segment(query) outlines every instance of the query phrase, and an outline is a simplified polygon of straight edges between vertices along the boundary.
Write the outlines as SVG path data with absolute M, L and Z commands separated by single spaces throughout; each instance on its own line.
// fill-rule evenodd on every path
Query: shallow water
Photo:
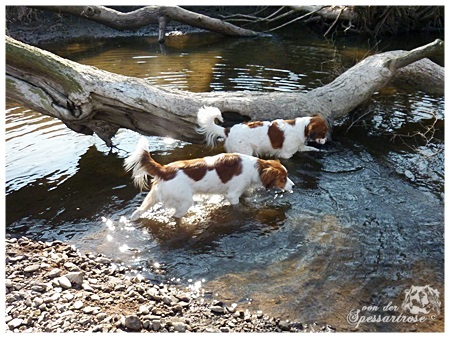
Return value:
M 123 160 L 135 147 L 139 134 L 121 129 L 113 141 L 119 147 L 111 152 L 97 137 L 77 135 L 56 120 L 36 113 L 9 101 L 6 109 L 6 233 L 13 236 L 25 235 L 42 240 L 60 239 L 68 241 L 83 250 L 97 251 L 135 266 L 137 271 L 152 279 L 161 280 L 152 270 L 161 264 L 169 278 L 184 284 L 201 281 L 204 288 L 212 291 L 212 297 L 247 305 L 297 321 L 327 323 L 341 330 L 352 330 L 356 326 L 348 323 L 347 316 L 351 310 L 378 304 L 379 311 L 360 310 L 362 314 L 399 314 L 381 309 L 390 302 L 400 307 L 406 290 L 412 285 L 432 287 L 439 290 L 443 305 L 444 281 L 444 190 L 443 97 L 431 97 L 423 93 L 389 87 L 382 92 L 376 93 L 368 104 L 370 113 L 363 119 L 339 121 L 333 133 L 333 141 L 323 146 L 320 153 L 301 153 L 283 162 L 296 186 L 294 193 L 279 195 L 259 190 L 246 194 L 238 207 L 231 207 L 219 197 L 201 198 L 178 227 L 159 209 L 147 218 L 133 224 L 126 219 L 141 202 L 145 195 L 132 186 L 130 176 L 122 170 Z M 162 48 L 154 38 L 111 39 L 44 46 L 59 55 L 112 72 L 145 78 L 157 85 L 197 92 L 249 90 L 256 91 L 306 91 L 331 81 L 341 69 L 346 68 L 370 51 L 365 45 L 347 42 L 334 45 L 319 39 L 302 40 L 296 37 L 253 39 L 226 39 L 210 34 L 193 34 L 189 36 L 171 36 Z M 162 163 L 214 154 L 222 151 L 167 138 L 149 137 L 150 148 L 156 160 Z M 361 323 L 360 328 L 367 331 L 443 331 L 443 307 L 436 319 L 426 318 L 425 323 Z M 436 133 L 430 142 L 407 136 L 391 141 L 393 134 L 423 133 L 434 122 Z

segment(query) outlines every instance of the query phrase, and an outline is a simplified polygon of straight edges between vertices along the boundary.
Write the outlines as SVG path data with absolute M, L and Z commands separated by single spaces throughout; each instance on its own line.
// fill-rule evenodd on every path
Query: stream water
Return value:
M 167 277 L 180 284 L 202 286 L 219 299 L 248 306 L 304 323 L 327 323 L 340 330 L 355 330 L 354 314 L 358 313 L 358 329 L 366 331 L 443 331 L 444 304 L 444 98 L 406 89 L 388 87 L 372 97 L 364 113 L 337 123 L 332 141 L 322 147 L 320 153 L 299 153 L 283 162 L 296 186 L 292 194 L 276 195 L 259 190 L 245 195 L 239 208 L 232 208 L 217 197 L 201 200 L 187 215 L 178 229 L 160 212 L 133 224 L 126 219 L 146 196 L 136 189 L 122 167 L 124 158 L 133 150 L 140 136 L 132 131 L 120 130 L 114 140 L 118 148 L 110 151 L 98 137 L 77 135 L 55 119 L 41 115 L 10 101 L 6 105 L 6 234 L 12 236 L 27 236 L 39 240 L 65 240 L 84 251 L 96 251 L 134 266 L 138 272 L 156 281 L 163 278 L 151 271 L 161 265 Z M 196 92 L 213 91 L 307 91 L 330 81 L 342 71 L 373 51 L 366 41 L 343 41 L 334 44 L 315 37 L 301 38 L 288 33 L 281 38 L 233 39 L 211 34 L 170 36 L 162 48 L 154 38 L 105 39 L 92 41 L 81 40 L 42 46 L 61 56 L 112 72 L 144 78 L 157 85 Z M 400 308 L 406 292 L 413 286 L 428 286 L 439 291 L 440 312 L 431 309 L 422 323 L 382 321 L 385 316 L 414 315 Z M 154 158 L 161 163 L 216 154 L 219 150 L 167 138 L 148 137 Z M 427 36 L 416 36 L 377 46 L 380 50 L 412 48 L 435 39 Z M 427 140 L 409 136 L 416 132 L 424 133 L 433 125 L 434 137 Z M 361 317 L 379 316 L 377 321 L 365 322 Z M 390 303 L 398 309 L 383 308 Z

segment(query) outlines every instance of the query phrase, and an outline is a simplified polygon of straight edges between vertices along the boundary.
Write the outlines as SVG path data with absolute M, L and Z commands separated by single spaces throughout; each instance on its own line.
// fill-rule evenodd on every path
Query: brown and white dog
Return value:
M 257 156 L 261 156 L 266 155 L 281 158 L 290 158 L 298 151 L 320 151 L 316 148 L 306 145 L 307 140 L 312 140 L 320 144 L 326 143 L 327 125 L 324 119 L 319 116 L 307 117 L 300 117 L 290 120 L 285 120 L 279 119 L 272 121 L 256 121 L 237 124 L 228 129 L 215 124 L 215 118 L 223 123 L 223 118 L 219 109 L 214 107 L 203 107 L 198 111 L 197 118 L 197 122 L 199 126 L 196 130 L 199 134 L 204 134 L 208 145 L 214 146 L 218 137 L 225 140 L 224 146 L 227 152 L 233 152 Z
M 131 220 L 138 220 L 143 213 L 160 201 L 166 209 L 175 209 L 173 216 L 177 218 L 184 216 L 193 204 L 193 194 L 224 194 L 232 205 L 239 203 L 239 199 L 246 190 L 253 186 L 262 186 L 268 189 L 274 187 L 289 191 L 293 188 L 294 184 L 288 177 L 286 168 L 275 160 L 263 160 L 249 155 L 225 153 L 209 157 L 173 162 L 166 165 L 162 165 L 153 160 L 148 150 L 147 138 L 141 138 L 136 149 L 125 161 L 125 170 L 132 171 L 132 176 L 136 185 L 142 189 L 147 186 L 147 175 L 155 178 L 150 191 L 141 205 L 131 216 Z

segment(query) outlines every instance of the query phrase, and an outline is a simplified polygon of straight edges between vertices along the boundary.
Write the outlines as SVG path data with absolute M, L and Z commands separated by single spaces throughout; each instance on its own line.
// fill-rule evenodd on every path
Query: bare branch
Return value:
M 135 29 L 152 24 L 160 24 L 160 42 L 164 40 L 163 35 L 167 21 L 172 20 L 195 27 L 230 36 L 252 37 L 261 35 L 261 33 L 239 27 L 215 18 L 210 17 L 184 9 L 178 6 L 147 6 L 128 13 L 123 13 L 104 6 L 40 6 L 35 8 L 60 13 L 78 16 L 100 23 L 104 25 L 118 30 Z
M 302 16 L 296 18 L 288 22 L 277 27 L 271 29 L 265 32 L 271 32 L 277 30 L 295 22 L 303 19 L 316 13 L 320 11 L 324 8 L 330 6 L 321 6 L 320 8 L 306 14 Z

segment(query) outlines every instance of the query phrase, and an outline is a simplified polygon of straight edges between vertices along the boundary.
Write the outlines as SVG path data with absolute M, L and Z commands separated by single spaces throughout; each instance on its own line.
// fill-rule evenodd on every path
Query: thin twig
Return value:
M 419 122 L 419 125 L 426 131 L 417 131 L 413 133 L 403 134 L 395 134 L 391 137 L 391 141 L 395 141 L 398 137 L 402 141 L 404 145 L 405 145 L 413 151 L 419 152 L 418 147 L 415 147 L 406 142 L 404 138 L 415 139 L 418 137 L 424 142 L 425 142 L 424 146 L 426 147 L 435 139 L 434 137 L 437 130 L 436 125 L 439 120 L 436 112 L 432 112 L 434 119 L 431 125 L 426 126 Z M 416 142 L 417 146 L 419 145 L 417 141 Z
M 329 7 L 331 6 L 322 6 L 322 7 L 314 11 L 308 13 L 302 16 L 296 18 L 286 23 L 279 26 L 266 31 L 264 32 L 271 32 L 275 30 L 277 30 L 290 24 L 296 21 L 301 20 L 318 12 L 325 8 Z
M 283 6 L 276 11 L 265 18 L 267 20 L 269 20 L 271 17 L 276 15 L 286 7 L 284 6 Z
M 323 36 L 325 37 L 328 34 L 338 21 L 341 15 L 346 7 L 345 5 L 340 11 L 333 23 L 328 29 Z

